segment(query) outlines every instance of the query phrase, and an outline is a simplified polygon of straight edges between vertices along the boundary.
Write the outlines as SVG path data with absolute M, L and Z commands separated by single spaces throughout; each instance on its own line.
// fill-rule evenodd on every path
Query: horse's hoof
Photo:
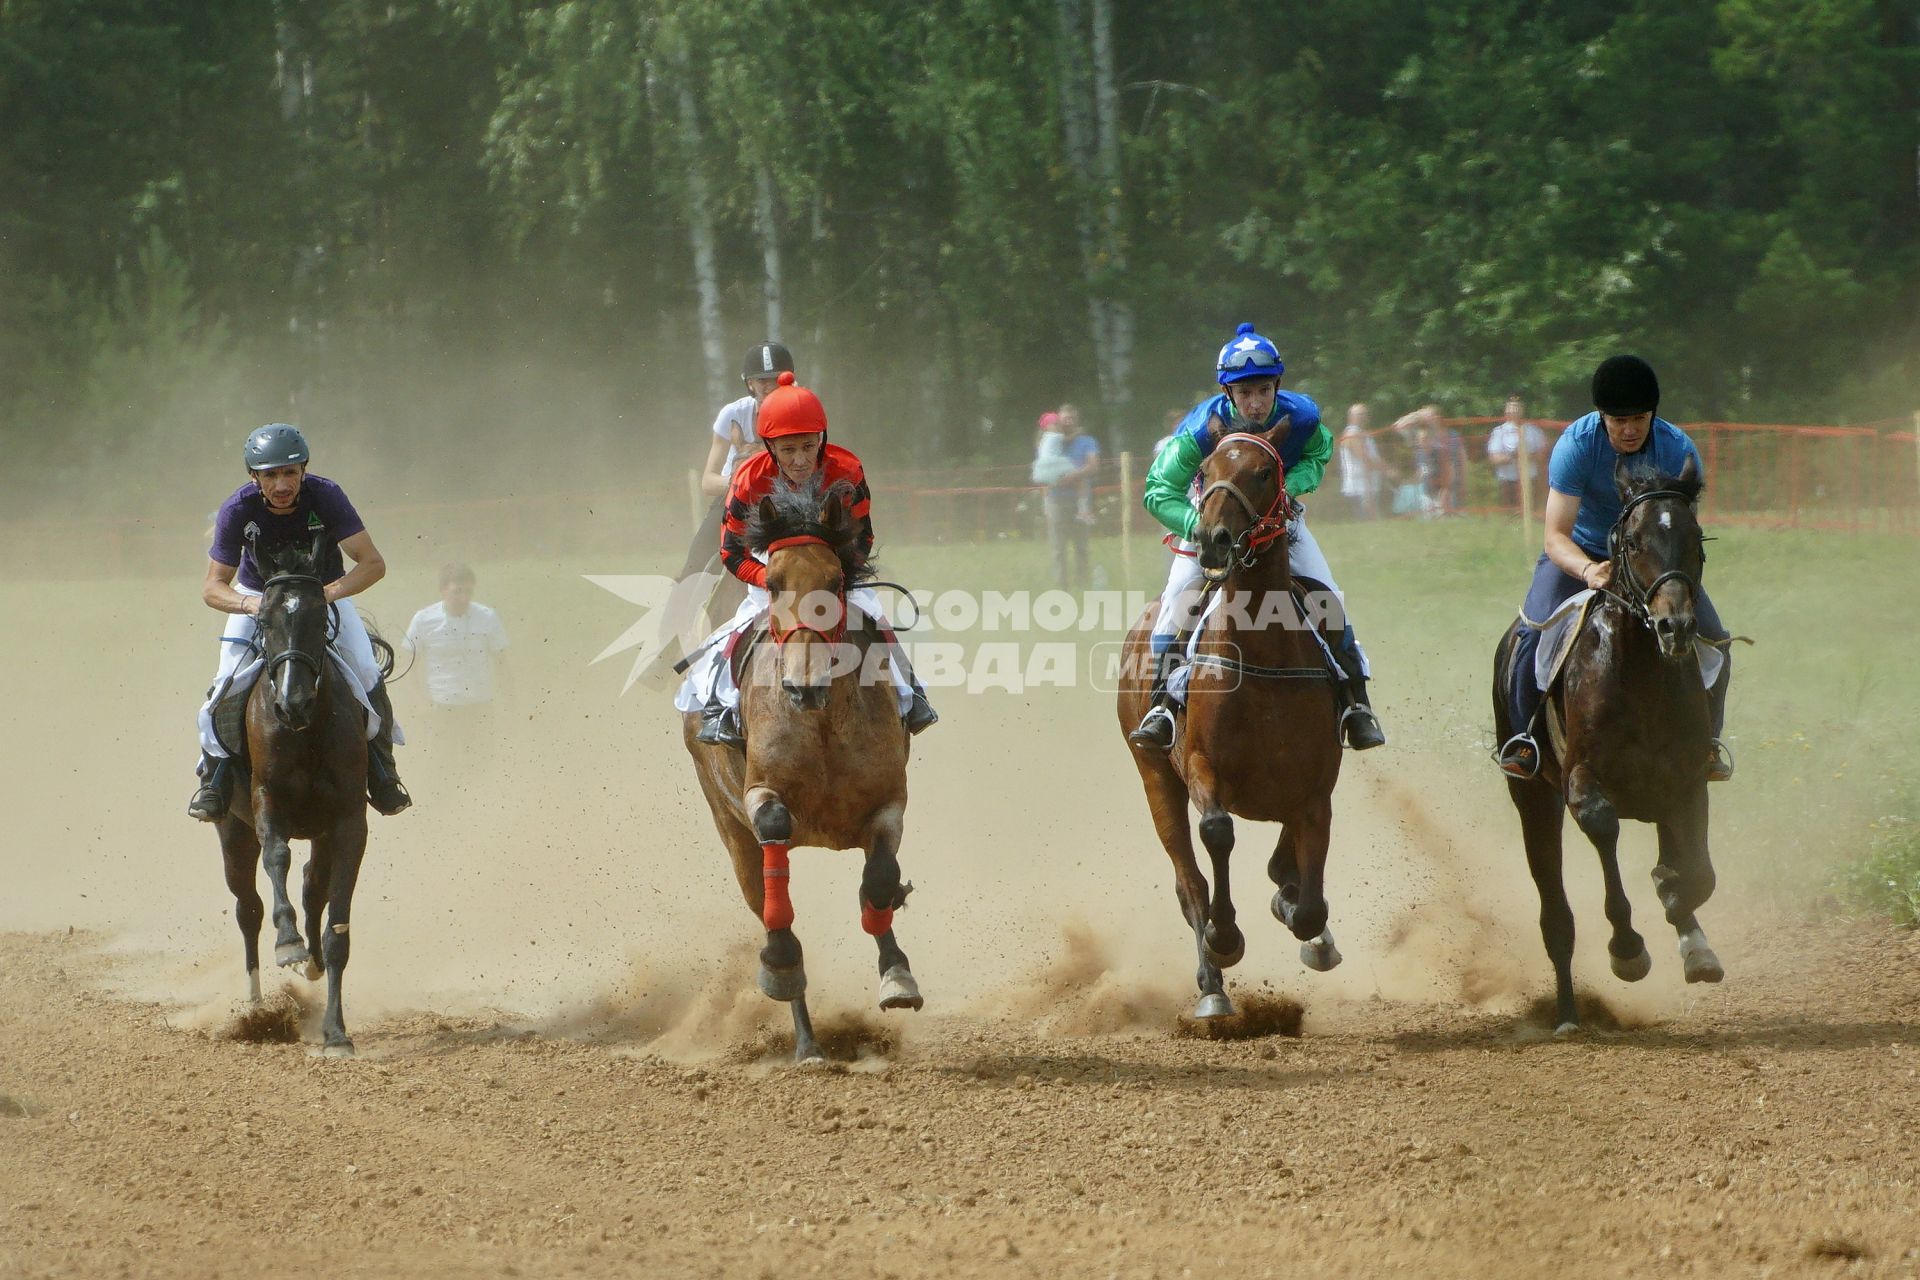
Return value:
M 774 970 L 763 964 L 759 971 L 757 982 L 763 993 L 771 999 L 782 1002 L 790 1002 L 800 998 L 808 988 L 804 967 L 796 967 L 790 970 Z
M 1246 944 L 1244 933 L 1235 926 L 1232 930 L 1233 945 L 1228 950 L 1216 950 L 1215 945 L 1217 933 L 1210 926 L 1206 933 L 1206 953 L 1209 961 L 1218 968 L 1225 969 L 1233 967 L 1244 959 Z
M 324 976 L 324 970 L 321 964 L 313 960 L 309 954 L 303 973 L 308 981 L 318 981 Z
M 1609 954 L 1612 970 L 1616 977 L 1625 982 L 1637 982 L 1645 978 L 1650 972 L 1652 965 L 1651 958 L 1644 944 L 1636 956 L 1625 959 Z
M 816 1043 L 815 1045 L 796 1046 L 794 1065 L 798 1067 L 809 1068 L 824 1067 L 827 1063 L 827 1059 Z
M 322 1047 L 319 1056 L 329 1059 L 353 1059 L 356 1055 L 354 1046 L 351 1039 L 335 1042 L 329 1042 Z
M 1553 1034 L 1556 1039 L 1565 1040 L 1579 1035 L 1582 1029 L 1578 1021 L 1563 1021 L 1555 1027 Z
M 925 1003 L 913 976 L 905 965 L 896 965 L 891 967 L 882 975 L 879 992 L 879 1007 L 884 1010 L 901 1009 L 920 1010 Z
M 1233 1016 L 1235 1012 L 1233 1004 L 1225 994 L 1214 994 L 1210 993 L 1202 996 L 1195 1008 L 1192 1016 L 1196 1019 L 1213 1019 Z
M 1300 958 L 1308 968 L 1318 972 L 1327 972 L 1337 967 L 1343 958 L 1330 935 L 1323 935 L 1319 940 L 1300 944 Z
M 277 943 L 275 949 L 275 958 L 277 965 L 284 968 L 307 963 L 310 957 L 307 944 L 303 941 Z
M 1703 947 L 1683 954 L 1684 980 L 1689 983 L 1718 983 L 1724 979 L 1724 968 L 1711 949 Z
M 1290 927 L 1289 918 L 1291 907 L 1283 889 L 1274 893 L 1270 902 L 1270 911 L 1274 918 L 1282 924 Z

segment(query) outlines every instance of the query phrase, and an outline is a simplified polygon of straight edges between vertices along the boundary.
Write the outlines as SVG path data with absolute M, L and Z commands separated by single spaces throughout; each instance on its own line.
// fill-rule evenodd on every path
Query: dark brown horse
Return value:
M 236 916 L 243 938 L 251 1000 L 260 1000 L 259 939 L 264 907 L 256 887 L 256 866 L 263 860 L 273 889 L 276 963 L 283 967 L 302 965 L 307 978 L 328 977 L 323 1053 L 330 1057 L 351 1057 L 355 1049 L 344 1028 L 340 984 L 348 960 L 351 901 L 367 838 L 365 713 L 327 652 L 329 610 L 319 572 L 323 533 L 313 543 L 254 549 L 266 578 L 258 616 L 258 638 L 265 664 L 248 697 L 245 723 L 252 782 L 247 803 L 233 803 L 218 825 L 228 886 L 236 898 Z M 310 841 L 303 893 L 307 932 L 303 939 L 287 889 L 293 838 Z
M 1610 534 L 1611 578 L 1574 641 L 1543 711 L 1563 725 L 1564 753 L 1543 747 L 1541 772 L 1531 780 L 1508 779 L 1509 792 L 1520 816 L 1528 861 L 1541 900 L 1540 925 L 1556 978 L 1557 1032 L 1579 1028 L 1571 968 L 1575 925 L 1562 880 L 1562 809 L 1569 810 L 1600 856 L 1611 937 L 1608 948 L 1613 972 L 1624 981 L 1639 981 L 1652 967 L 1644 941 L 1634 928 L 1616 857 L 1621 818 L 1656 824 L 1659 853 L 1652 875 L 1667 918 L 1676 930 L 1687 982 L 1719 982 L 1724 973 L 1694 914 L 1716 886 L 1708 848 L 1709 710 L 1695 648 L 1695 610 L 1704 562 L 1704 540 L 1695 509 L 1702 485 L 1691 458 L 1678 476 L 1633 477 L 1623 467 L 1615 470 L 1624 507 Z M 1511 626 L 1496 650 L 1494 691 L 1497 742 L 1513 735 L 1505 683 L 1515 628 Z
M 1160 839 L 1173 863 L 1178 901 L 1194 935 L 1199 964 L 1197 1018 L 1232 1014 L 1221 970 L 1240 962 L 1246 947 L 1230 892 L 1229 861 L 1234 844 L 1233 816 L 1284 824 L 1267 869 L 1277 888 L 1270 909 L 1302 942 L 1302 960 L 1317 971 L 1331 969 L 1340 959 L 1327 923 L 1323 876 L 1330 840 L 1331 798 L 1340 770 L 1339 704 L 1322 643 L 1295 606 L 1285 530 L 1289 505 L 1278 448 L 1290 425 L 1284 417 L 1271 433 L 1226 435 L 1204 464 L 1197 536 L 1202 573 L 1225 596 L 1201 624 L 1183 720 L 1170 753 L 1146 746 L 1132 749 Z M 1126 638 L 1117 713 L 1124 733 L 1138 723 L 1151 698 L 1150 632 L 1156 609 L 1151 607 Z M 1187 813 L 1189 802 L 1200 815 L 1199 829 L 1213 867 L 1212 895 L 1196 861 Z
M 766 557 L 770 609 L 763 625 L 750 629 L 738 667 L 745 749 L 696 741 L 701 713 L 686 713 L 683 735 L 721 837 L 729 849 L 742 897 L 767 930 L 758 982 L 766 996 L 791 1004 L 797 1062 L 821 1058 L 805 1000 L 806 978 L 788 890 L 788 851 L 794 845 L 866 851 L 859 898 L 862 926 L 878 943 L 881 1009 L 921 1008 L 923 1001 L 891 923 L 911 887 L 902 883 L 897 854 L 902 835 L 909 740 L 885 664 L 888 645 L 875 623 L 847 605 L 847 594 L 874 575 L 849 512 L 850 489 L 838 484 L 831 489 L 782 487 L 760 503 L 748 521 L 746 544 Z

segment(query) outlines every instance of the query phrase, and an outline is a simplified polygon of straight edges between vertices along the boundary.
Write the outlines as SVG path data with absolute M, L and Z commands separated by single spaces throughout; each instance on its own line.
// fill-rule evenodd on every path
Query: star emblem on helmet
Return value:
M 1234 349 L 1241 352 L 1251 352 L 1259 350 L 1262 345 L 1258 340 L 1252 337 L 1244 337 L 1234 344 Z

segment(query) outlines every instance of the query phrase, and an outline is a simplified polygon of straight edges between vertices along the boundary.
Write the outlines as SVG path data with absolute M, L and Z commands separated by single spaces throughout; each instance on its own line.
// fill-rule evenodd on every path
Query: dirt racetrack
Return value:
M 794 891 L 819 1020 L 852 1061 L 809 1071 L 781 1064 L 783 1014 L 751 988 L 756 943 L 659 694 L 615 698 L 620 674 L 585 663 L 624 623 L 620 607 L 554 569 L 568 607 L 514 635 L 521 687 L 507 746 L 462 753 L 400 687 L 415 812 L 376 824 L 358 896 L 346 1008 L 359 1060 L 315 1060 L 313 986 L 274 973 L 275 1009 L 235 1040 L 240 954 L 212 834 L 179 814 L 191 785 L 191 709 L 212 662 L 208 619 L 156 601 L 193 588 L 34 587 L 36 611 L 105 637 L 84 659 L 14 627 L 0 642 L 32 740 L 16 735 L 0 764 L 15 783 L 0 871 L 0 1276 L 461 1275 L 1205 1276 L 1914 1274 L 1920 1271 L 1920 941 L 1911 933 L 1811 919 L 1743 888 L 1739 803 L 1715 796 L 1721 892 L 1700 915 L 1730 973 L 1720 988 L 1686 988 L 1647 882 L 1651 838 L 1623 840 L 1623 864 L 1656 971 L 1634 988 L 1607 975 L 1593 861 L 1570 843 L 1569 878 L 1582 931 L 1576 970 L 1619 1028 L 1556 1042 L 1527 1011 L 1550 984 L 1510 809 L 1480 750 L 1477 671 L 1403 678 L 1382 701 L 1393 748 L 1348 760 L 1339 795 L 1329 893 L 1345 966 L 1312 976 L 1264 909 L 1262 865 L 1272 833 L 1245 827 L 1236 876 L 1250 952 L 1233 985 L 1287 1025 L 1291 1000 L 1305 1006 L 1301 1035 L 1204 1042 L 1178 1033 L 1192 999 L 1190 950 L 1106 701 L 1085 691 L 945 697 L 946 721 L 917 744 L 903 867 L 919 888 L 898 929 L 930 1002 L 922 1015 L 872 1014 L 872 948 L 857 929 L 852 858 L 796 853 Z M 108 673 L 80 712 L 72 697 L 87 669 Z

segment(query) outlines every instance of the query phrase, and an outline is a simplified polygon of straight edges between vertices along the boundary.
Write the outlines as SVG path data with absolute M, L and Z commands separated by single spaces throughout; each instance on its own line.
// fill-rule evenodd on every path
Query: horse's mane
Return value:
M 1697 503 L 1705 487 L 1704 478 L 1697 475 L 1691 478 L 1655 473 L 1634 476 L 1628 483 L 1625 497 L 1629 500 L 1642 494 L 1657 491 L 1670 491 L 1679 493 L 1691 503 Z
M 794 537 L 821 537 L 839 559 L 848 585 L 871 580 L 878 572 L 877 566 L 860 544 L 860 522 L 851 515 L 855 499 L 854 485 L 844 479 L 827 486 L 822 475 L 817 475 L 804 485 L 793 485 L 783 477 L 777 477 L 770 497 L 750 507 L 746 515 L 744 540 L 748 550 L 762 554 L 777 540 Z M 824 508 L 837 498 L 842 516 L 838 523 L 830 525 L 822 520 Z

